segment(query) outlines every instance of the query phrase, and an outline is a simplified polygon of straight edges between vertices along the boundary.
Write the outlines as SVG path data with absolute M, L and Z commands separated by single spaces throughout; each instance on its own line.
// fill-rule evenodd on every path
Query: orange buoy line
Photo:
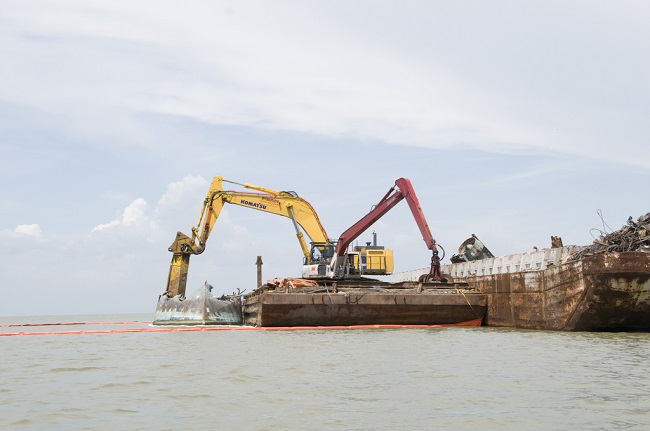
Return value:
M 26 323 L 4 324 L 0 324 L 0 327 L 27 327 L 50 326 L 64 326 L 87 325 L 105 325 L 138 324 L 149 324 L 152 322 L 138 321 L 122 321 L 118 322 L 67 322 L 45 323 Z
M 362 325 L 340 326 L 304 326 L 282 327 L 261 327 L 239 326 L 195 326 L 153 327 L 149 326 L 140 328 L 114 329 L 98 330 L 88 330 L 33 332 L 26 332 L 0 333 L 0 337 L 5 336 L 28 336 L 51 335 L 70 335 L 93 334 L 136 333 L 190 332 L 229 331 L 237 330 L 242 331 L 258 330 L 256 331 L 284 331 L 307 330 L 343 330 L 366 329 L 431 329 L 462 326 L 471 327 L 481 326 L 481 319 L 453 324 L 421 325 L 379 324 Z M 146 322 L 119 322 L 118 324 L 128 323 L 135 324 L 146 324 Z M 115 322 L 100 322 L 95 324 L 110 324 Z

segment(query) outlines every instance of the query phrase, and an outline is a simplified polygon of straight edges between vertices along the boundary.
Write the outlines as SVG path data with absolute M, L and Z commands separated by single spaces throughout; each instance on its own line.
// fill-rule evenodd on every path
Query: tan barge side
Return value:
M 487 300 L 485 295 L 458 289 L 452 285 L 445 288 L 433 288 L 412 283 L 396 286 L 389 283 L 378 282 L 376 287 L 349 287 L 326 291 L 321 288 L 306 288 L 296 289 L 286 288 L 250 294 L 242 300 L 244 325 L 269 327 L 282 326 L 322 326 L 393 325 L 456 325 L 471 321 L 475 322 L 475 326 L 479 326 L 486 313 Z

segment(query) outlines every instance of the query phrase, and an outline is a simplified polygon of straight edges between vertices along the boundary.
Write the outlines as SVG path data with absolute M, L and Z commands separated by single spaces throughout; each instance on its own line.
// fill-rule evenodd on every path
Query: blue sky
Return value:
M 232 181 L 297 192 L 315 207 L 328 234 L 334 238 L 370 210 L 400 176 L 411 179 L 433 233 L 449 257 L 473 232 L 496 254 L 510 254 L 550 246 L 550 235 L 560 235 L 566 244 L 589 245 L 605 221 L 613 230 L 648 212 L 650 165 L 650 55 L 650 6 L 644 1 L 407 1 L 398 3 L 385 1 L 183 1 L 20 1 L 5 1 L 0 11 L 0 168 L 0 228 L 2 273 L 0 315 L 77 314 L 151 312 L 164 289 L 171 256 L 167 249 L 179 230 L 190 234 L 211 178 L 218 174 Z M 204 253 L 191 259 L 188 292 L 199 288 L 206 279 L 222 293 L 254 288 L 256 255 L 264 256 L 263 278 L 299 276 L 302 255 L 289 220 L 233 206 L 224 208 Z M 397 271 L 427 266 L 430 256 L 405 203 L 392 210 L 359 240 L 365 243 L 376 230 L 380 243 L 394 250 Z

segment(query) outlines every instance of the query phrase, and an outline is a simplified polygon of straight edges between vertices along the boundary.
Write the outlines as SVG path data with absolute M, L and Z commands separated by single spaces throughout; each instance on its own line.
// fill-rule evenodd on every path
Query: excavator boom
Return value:
M 176 238 L 169 248 L 173 255 L 170 265 L 166 294 L 169 298 L 185 294 L 190 255 L 202 253 L 205 249 L 208 238 L 225 203 L 237 205 L 290 218 L 293 223 L 305 259 L 309 258 L 309 251 L 306 245 L 303 232 L 313 241 L 321 242 L 328 241 L 327 234 L 312 206 L 294 192 L 278 191 L 249 184 L 233 183 L 258 192 L 223 190 L 223 182 L 230 182 L 217 175 L 212 181 L 201 210 L 197 224 L 192 230 L 191 236 L 178 232 Z

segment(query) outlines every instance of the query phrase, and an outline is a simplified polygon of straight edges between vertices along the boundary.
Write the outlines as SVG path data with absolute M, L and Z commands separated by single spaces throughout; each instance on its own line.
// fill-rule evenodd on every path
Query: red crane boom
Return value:
M 410 180 L 403 178 L 399 178 L 374 208 L 365 216 L 341 234 L 337 242 L 335 250 L 336 255 L 334 273 L 339 277 L 345 261 L 345 255 L 349 245 L 378 220 L 402 200 L 406 199 L 407 202 L 428 249 L 432 251 L 431 267 L 430 274 L 435 282 L 440 280 L 440 260 L 435 240 L 432 235 Z

